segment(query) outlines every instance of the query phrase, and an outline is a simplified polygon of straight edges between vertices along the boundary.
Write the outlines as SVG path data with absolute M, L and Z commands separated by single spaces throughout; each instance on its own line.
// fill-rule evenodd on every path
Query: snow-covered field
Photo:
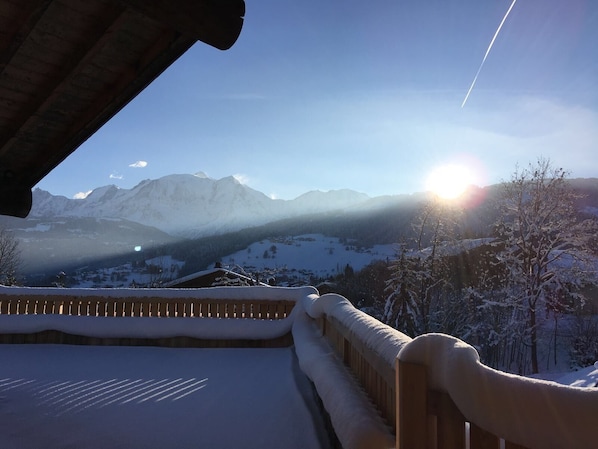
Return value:
M 96 270 L 88 270 L 82 269 L 72 275 L 68 283 L 68 287 L 79 288 L 95 288 L 99 287 L 122 288 L 126 288 L 134 286 L 149 286 L 153 283 L 165 282 L 177 278 L 180 271 L 184 264 L 184 262 L 174 259 L 171 255 L 144 259 L 145 267 L 135 267 L 130 263 L 115 267 Z
M 396 244 L 378 245 L 368 248 L 360 248 L 350 243 L 342 242 L 337 237 L 329 237 L 319 234 L 302 235 L 268 239 L 253 243 L 247 248 L 222 258 L 222 264 L 233 271 L 244 272 L 251 276 L 268 277 L 275 277 L 278 285 L 287 286 L 310 285 L 310 281 L 315 278 L 329 279 L 343 272 L 347 264 L 357 271 L 376 260 L 393 259 L 396 255 Z M 135 267 L 131 264 L 97 270 L 81 270 L 69 276 L 68 287 L 80 288 L 148 286 L 166 282 L 178 278 L 184 263 L 166 255 L 145 260 L 145 267 Z M 152 271 L 146 267 L 153 267 Z
M 310 383 L 298 368 L 293 348 L 263 349 L 184 349 L 141 347 L 109 347 L 53 345 L 0 345 L 0 448 L 5 449 L 38 448 L 232 448 L 329 448 Z
M 594 365 L 569 372 L 543 373 L 538 375 L 530 376 L 530 377 L 553 381 L 565 385 L 577 387 L 598 387 L 598 360 Z
M 239 265 L 249 272 L 270 270 L 280 273 L 289 273 L 294 272 L 307 274 L 327 279 L 343 272 L 347 264 L 357 271 L 376 260 L 384 260 L 396 257 L 396 245 L 392 244 L 384 245 L 375 245 L 369 248 L 360 248 L 353 245 L 349 242 L 341 242 L 337 237 L 329 237 L 319 234 L 307 234 L 305 235 L 272 239 L 268 239 L 254 243 L 244 250 L 223 257 L 222 262 L 226 265 Z

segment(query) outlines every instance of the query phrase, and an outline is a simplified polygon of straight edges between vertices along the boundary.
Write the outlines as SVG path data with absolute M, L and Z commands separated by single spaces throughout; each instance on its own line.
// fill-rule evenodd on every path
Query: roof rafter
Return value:
M 37 23 L 53 0 L 24 0 L 19 3 L 19 12 L 12 20 L 12 29 L 6 29 L 5 31 L 11 37 L 0 44 L 0 74 L 16 53 L 35 27 Z M 11 5 L 5 5 L 6 8 Z M 12 7 L 15 7 L 13 3 Z
M 102 22 L 103 26 L 86 36 L 85 42 L 80 42 L 69 58 L 69 62 L 60 66 L 57 72 L 49 76 L 37 87 L 37 91 L 26 104 L 22 105 L 20 113 L 7 123 L 8 127 L 0 136 L 0 149 L 7 151 L 10 146 L 10 141 L 18 139 L 20 131 L 38 119 L 39 111 L 49 107 L 56 101 L 57 97 L 63 93 L 72 80 L 95 56 L 99 50 L 104 46 L 114 30 L 121 26 L 122 19 L 125 9 L 121 8 L 110 8 Z

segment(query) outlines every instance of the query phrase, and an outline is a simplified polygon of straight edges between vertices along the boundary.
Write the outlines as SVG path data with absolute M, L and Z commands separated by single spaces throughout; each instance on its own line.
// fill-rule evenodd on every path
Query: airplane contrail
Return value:
M 484 64 L 503 25 L 509 15 L 517 0 L 513 0 L 513 1 L 499 25 L 487 49 L 482 61 L 480 65 L 465 97 L 461 106 L 462 109 L 466 103 L 475 84 Z

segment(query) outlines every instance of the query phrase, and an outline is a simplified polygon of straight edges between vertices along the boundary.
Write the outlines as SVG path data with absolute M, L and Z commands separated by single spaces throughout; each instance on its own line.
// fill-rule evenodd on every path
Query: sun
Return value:
M 436 167 L 429 175 L 426 182 L 426 190 L 431 191 L 443 199 L 455 199 L 461 195 L 473 182 L 473 178 L 471 173 L 467 167 L 461 165 L 451 164 Z

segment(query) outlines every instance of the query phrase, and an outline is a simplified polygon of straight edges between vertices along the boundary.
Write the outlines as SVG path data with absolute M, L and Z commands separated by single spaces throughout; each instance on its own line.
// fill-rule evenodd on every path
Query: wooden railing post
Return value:
M 450 396 L 446 393 L 436 393 L 435 408 L 437 422 L 436 427 L 438 445 L 438 449 L 461 449 L 465 448 L 465 419 L 460 411 L 456 406 Z
M 479 427 L 472 422 L 470 425 L 470 447 L 475 449 L 479 448 L 484 449 L 498 449 L 500 446 L 500 442 L 499 438 L 491 433 L 484 430 Z
M 397 421 L 396 426 L 397 432 L 396 439 L 397 449 L 426 449 L 428 437 L 427 414 L 427 374 L 425 365 L 403 362 L 397 359 L 395 368 L 396 378 L 395 387 L 396 391 Z

